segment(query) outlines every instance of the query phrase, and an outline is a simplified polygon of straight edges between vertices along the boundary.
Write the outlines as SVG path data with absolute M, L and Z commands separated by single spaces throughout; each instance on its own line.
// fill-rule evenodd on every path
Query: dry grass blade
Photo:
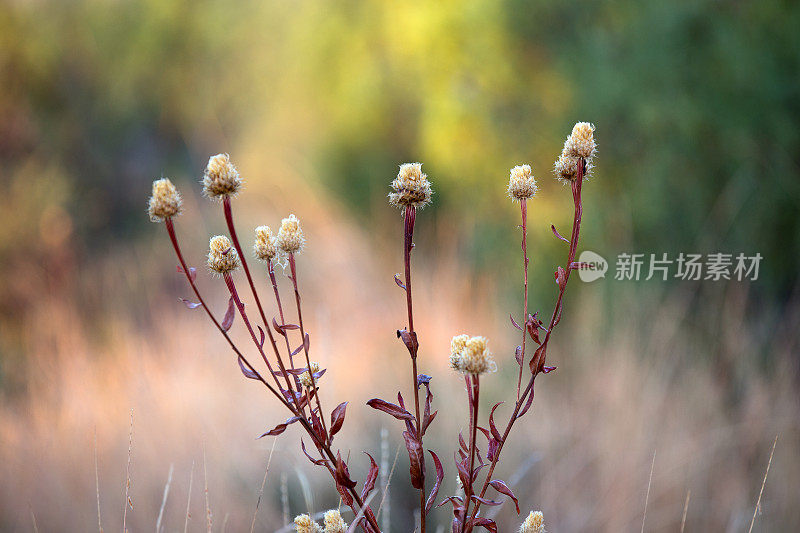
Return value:
M 777 443 L 778 435 L 776 435 L 773 444 L 764 476 L 754 511 L 749 528 L 748 533 L 752 533 L 753 528 L 755 520 L 761 505 L 761 500 L 773 457 L 775 449 Z
M 32 521 L 33 528 L 35 533 L 39 533 L 38 527 L 35 515 L 33 511 L 32 506 L 30 509 L 30 513 Z
M 101 523 L 100 498 L 99 479 L 98 454 L 97 453 L 97 431 L 95 426 L 94 437 L 94 453 L 95 467 L 96 489 L 97 508 L 98 522 L 98 529 L 99 533 L 102 533 L 103 531 Z
M 392 467 L 387 479 L 386 484 L 383 491 L 382 498 L 381 502 L 378 508 L 377 513 L 379 515 L 387 497 L 389 487 L 398 458 L 399 457 L 400 445 L 398 445 L 396 453 Z M 386 502 L 387 506 L 388 508 L 388 502 Z
M 206 462 L 206 457 L 205 444 L 203 447 L 203 456 L 204 478 L 204 483 L 205 505 L 206 512 L 207 532 L 211 533 L 212 529 L 212 518 L 210 506 L 209 502 L 208 483 L 207 469 Z
M 347 531 L 347 533 L 353 533 L 358 523 L 364 515 L 365 509 L 369 508 L 369 505 L 371 501 L 378 492 L 372 492 L 369 496 L 364 502 L 364 504 L 361 508 L 358 513 L 354 518 Z
M 687 494 L 683 511 L 680 533 L 684 532 L 687 515 L 689 502 L 690 500 L 691 491 L 690 488 L 687 492 Z
M 273 443 L 270 452 L 265 472 L 260 489 L 255 510 L 253 516 L 251 524 L 250 533 L 253 533 L 256 521 L 258 511 L 263 495 L 264 490 L 270 467 L 271 461 L 274 451 L 277 439 L 273 439 Z
M 646 517 L 648 503 L 651 486 L 652 479 L 656 455 L 656 451 L 654 450 L 648 482 L 646 494 L 645 504 L 641 529 L 642 533 L 644 532 Z
M 123 533 L 127 533 L 126 522 L 127 516 L 127 512 L 129 505 L 132 509 L 132 502 L 130 498 L 129 491 L 131 482 L 130 481 L 130 470 L 132 454 L 133 426 L 133 416 L 134 412 L 132 408 L 130 414 L 129 443 L 126 470 L 125 501 L 125 505 L 123 515 Z
M 163 495 L 162 502 L 159 512 L 156 525 L 156 533 L 160 533 L 162 529 L 161 524 L 162 524 L 163 516 L 164 511 L 168 496 L 171 483 L 174 469 L 174 464 L 171 464 L 168 475 L 168 479 L 166 483 Z
M 194 461 L 193 460 L 190 472 L 190 477 L 188 489 L 188 493 L 186 511 L 185 520 L 184 533 L 187 533 L 188 529 L 188 524 L 190 517 L 190 512 L 191 496 L 193 480 Z

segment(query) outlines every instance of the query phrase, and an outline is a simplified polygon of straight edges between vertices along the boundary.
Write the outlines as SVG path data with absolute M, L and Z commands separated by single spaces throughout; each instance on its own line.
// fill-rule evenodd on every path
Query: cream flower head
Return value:
M 347 525 L 341 515 L 339 510 L 333 509 L 324 513 L 324 524 L 325 526 L 324 533 L 346 533 L 347 529 Z
M 533 197 L 538 190 L 536 182 L 529 165 L 526 164 L 513 167 L 510 171 L 510 175 L 508 189 L 508 195 L 513 200 L 518 200 L 527 199 Z
M 478 375 L 496 371 L 496 365 L 488 348 L 488 340 L 482 336 L 469 337 L 468 335 L 454 336 L 451 342 L 450 367 L 464 374 Z
M 228 154 L 218 154 L 210 158 L 202 180 L 204 193 L 208 197 L 212 199 L 235 195 L 241 188 L 243 183 L 236 168 L 231 162 Z
M 152 193 L 148 203 L 148 211 L 150 218 L 153 222 L 159 222 L 170 217 L 177 216 L 182 211 L 182 200 L 180 195 L 176 188 L 168 178 L 163 178 L 154 181 L 152 185 Z
M 312 374 L 315 374 L 320 371 L 320 365 L 316 362 L 311 362 L 309 369 L 302 373 L 299 378 L 302 385 L 307 389 L 309 389 L 313 387 L 315 383 L 318 383 L 319 379 L 318 377 L 312 377 Z
M 520 528 L 520 533 L 545 533 L 543 515 L 542 511 L 531 511 L 530 513 L 523 523 Z
M 276 238 L 269 227 L 265 225 L 255 228 L 255 234 L 254 253 L 257 258 L 264 261 L 270 261 L 274 259 L 278 252 L 276 241 Z
M 293 213 L 288 217 L 283 219 L 276 239 L 276 244 L 278 248 L 286 254 L 299 253 L 303 248 L 305 241 L 304 235 L 300 226 L 299 220 Z
M 321 527 L 307 514 L 302 514 L 297 516 L 294 520 L 295 528 L 298 533 L 322 533 Z
M 575 181 L 578 175 L 578 165 L 582 159 L 585 163 L 583 178 L 588 178 L 594 166 L 593 161 L 596 151 L 596 146 L 593 135 L 595 127 L 587 122 L 580 122 L 575 124 L 571 133 L 566 139 L 561 153 L 554 166 L 554 173 L 557 179 L 563 183 L 567 183 Z
M 402 209 L 409 205 L 420 209 L 429 203 L 432 195 L 432 188 L 426 174 L 423 173 L 421 169 L 422 163 L 406 163 L 401 165 L 397 177 L 392 181 L 391 185 L 393 192 L 388 195 L 390 204 Z
M 214 272 L 218 274 L 224 274 L 229 273 L 235 270 L 239 267 L 239 258 L 237 252 L 233 247 L 228 237 L 220 235 L 211 238 L 209 243 L 208 264 L 209 268 Z

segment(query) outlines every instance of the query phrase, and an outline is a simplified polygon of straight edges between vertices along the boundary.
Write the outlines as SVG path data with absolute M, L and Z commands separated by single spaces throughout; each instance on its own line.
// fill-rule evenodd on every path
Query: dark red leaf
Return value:
M 189 273 L 188 273 L 191 280 L 191 281 L 195 281 L 196 277 L 196 269 L 193 267 L 189 267 Z M 179 265 L 177 267 L 177 271 L 180 273 L 184 273 L 184 272 L 183 268 Z
M 303 344 L 305 351 L 309 351 L 310 347 L 310 338 L 308 333 L 306 333 L 304 337 Z
M 480 526 L 485 528 L 493 533 L 497 533 L 497 527 L 496 523 L 492 520 L 484 517 L 479 517 L 474 519 L 471 523 L 473 527 Z
M 569 265 L 569 269 L 572 270 L 576 270 L 589 268 L 589 264 L 588 263 L 580 262 L 571 262 Z
M 447 503 L 452 503 L 454 507 L 454 511 L 459 511 L 463 509 L 463 501 L 461 497 L 451 496 L 442 501 L 437 507 L 441 507 Z
M 570 241 L 559 234 L 554 225 L 551 224 L 551 229 L 555 236 L 561 240 L 570 245 Z
M 417 385 L 418 389 L 421 385 L 425 384 L 429 384 L 432 378 L 431 376 L 423 374 L 419 374 L 417 377 Z
M 286 429 L 289 425 L 299 420 L 300 418 L 299 416 L 295 416 L 290 418 L 284 423 L 279 424 L 271 430 L 262 434 L 257 438 L 259 439 L 266 436 L 276 436 L 282 434 Z
M 241 370 L 245 377 L 252 379 L 259 380 L 258 374 L 256 374 L 249 368 L 245 365 L 241 356 L 237 360 Z
M 493 438 L 492 438 L 489 443 L 487 451 L 487 460 L 492 461 L 495 459 L 496 454 L 499 447 L 499 441 Z
M 404 343 L 412 356 L 416 354 L 418 347 L 418 343 L 416 333 L 404 329 L 402 330 L 397 330 L 397 335 Z
M 229 300 L 228 308 L 221 324 L 221 326 L 224 331 L 228 331 L 231 327 L 233 323 L 235 316 L 235 302 L 232 296 Z
M 404 431 L 403 435 L 408 452 L 410 461 L 410 473 L 412 486 L 417 489 L 421 489 L 423 485 L 424 473 L 424 457 L 422 447 L 419 441 L 409 431 Z
M 405 286 L 400 279 L 397 273 L 394 276 L 394 280 L 397 285 L 401 288 L 405 290 L 406 288 Z
M 323 459 L 315 459 L 309 455 L 307 451 L 302 438 L 301 439 L 301 447 L 303 452 L 310 461 L 314 464 L 320 466 L 318 465 L 323 465 L 327 462 Z
M 346 408 L 348 402 L 343 402 L 334 409 L 331 414 L 331 425 L 329 433 L 332 441 L 333 436 L 340 430 L 343 424 L 345 417 Z
M 497 428 L 493 419 L 494 411 L 505 402 L 497 402 L 491 410 L 489 420 L 489 424 L 492 435 L 497 441 L 502 441 L 502 437 Z
M 483 504 L 490 506 L 497 506 L 502 505 L 502 502 L 500 502 L 483 498 L 477 495 L 472 495 L 471 498 Z
M 470 485 L 467 461 L 466 456 L 460 462 L 456 456 L 455 463 L 457 468 L 458 476 L 462 483 L 462 487 L 466 487 Z
M 459 442 L 461 449 L 468 453 L 469 449 L 463 437 L 463 433 L 459 431 Z
M 436 454 L 432 450 L 428 450 L 432 457 L 436 472 L 436 480 L 434 485 L 431 489 L 428 499 L 426 503 L 425 512 L 429 512 L 434 502 L 440 488 L 444 475 L 444 471 L 440 460 Z
M 521 331 L 522 329 L 519 325 L 515 320 L 512 315 L 509 315 L 510 318 L 513 326 L 517 329 Z
M 355 487 L 357 483 L 351 479 L 349 475 L 349 471 L 347 465 L 341 457 L 340 453 L 337 452 L 335 473 L 336 481 L 340 484 L 349 489 Z
M 544 348 L 544 345 L 538 347 L 534 354 L 529 363 L 529 368 L 532 373 L 536 373 L 538 371 L 539 361 L 540 363 L 541 354 Z
M 291 356 L 293 356 L 300 352 L 303 348 L 304 345 L 302 343 L 301 345 L 291 352 Z
M 183 298 L 179 299 L 190 309 L 194 309 L 201 306 L 202 304 L 190 301 L 190 300 Z
M 560 265 L 555 273 L 555 279 L 559 287 L 563 291 L 566 285 L 566 274 L 563 268 Z
M 263 330 L 260 326 L 257 326 L 260 333 L 260 346 L 262 349 L 265 341 L 265 334 Z
M 428 427 L 433 421 L 438 413 L 438 410 L 430 414 L 426 420 L 425 418 L 422 429 L 423 434 L 424 434 Z
M 547 374 L 555 370 L 556 370 L 557 367 L 553 366 L 543 366 L 542 368 L 542 372 L 546 374 Z
M 379 468 L 374 459 L 368 452 L 363 452 L 367 454 L 370 460 L 370 467 L 361 492 L 361 499 L 365 500 L 368 495 L 373 489 L 379 472 Z
M 518 414 L 516 418 L 517 419 L 521 418 L 530 408 L 531 407 L 534 396 L 534 391 L 535 390 L 531 389 L 529 396 L 525 405 L 521 411 Z
M 387 413 L 400 420 L 412 420 L 414 419 L 413 415 L 404 409 L 396 405 L 380 399 L 375 398 L 368 401 L 367 405 L 373 408 Z
M 488 482 L 492 487 L 499 492 L 511 498 L 515 505 L 517 514 L 521 513 L 520 512 L 519 503 L 512 490 L 501 480 L 497 479 Z

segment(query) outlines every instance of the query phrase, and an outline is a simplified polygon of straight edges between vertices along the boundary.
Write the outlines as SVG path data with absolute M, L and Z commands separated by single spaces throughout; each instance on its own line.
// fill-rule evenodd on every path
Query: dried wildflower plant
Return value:
M 333 447 L 334 437 L 343 427 L 348 402 L 341 402 L 326 416 L 320 394 L 320 380 L 327 370 L 310 360 L 310 334 L 305 331 L 295 258 L 302 250 L 306 241 L 298 218 L 292 215 L 282 220 L 276 235 L 266 226 L 256 227 L 253 254 L 266 267 L 262 274 L 270 280 L 277 315 L 268 319 L 236 232 L 231 199 L 241 188 L 239 173 L 226 154 L 210 157 L 203 180 L 204 195 L 221 201 L 229 234 L 210 238 L 207 263 L 211 273 L 222 278 L 229 292 L 227 308 L 220 321 L 203 298 L 197 284 L 197 270 L 187 265 L 178 240 L 173 220 L 181 211 L 181 195 L 166 177 L 154 182 L 148 209 L 152 221 L 163 221 L 179 262 L 178 271 L 185 276 L 196 300 L 182 299 L 189 309 L 202 308 L 233 350 L 243 376 L 260 384 L 287 411 L 288 419 L 258 437 L 279 436 L 295 423 L 301 427 L 311 446 L 300 440 L 300 449 L 312 464 L 327 470 L 343 504 L 351 510 L 354 522 L 349 527 L 338 509 L 324 513 L 324 529 L 307 513 L 294 518 L 294 528 L 301 532 L 345 533 L 358 528 L 368 533 L 379 533 L 378 517 L 370 504 L 380 469 L 369 453 L 367 472 L 360 489 L 350 473 L 349 460 Z M 485 337 L 462 334 L 452 337 L 449 356 L 450 367 L 463 375 L 467 396 L 469 438 L 459 435 L 455 463 L 459 490 L 439 503 L 452 505 L 452 532 L 465 533 L 480 528 L 497 532 L 496 521 L 481 514 L 481 506 L 501 504 L 487 495 L 489 489 L 511 500 L 518 515 L 520 505 L 510 486 L 493 475 L 514 424 L 532 408 L 535 379 L 556 369 L 547 365 L 547 350 L 553 331 L 562 318 L 563 298 L 572 270 L 582 267 L 575 259 L 582 215 L 581 188 L 596 152 L 593 125 L 578 122 L 565 143 L 555 167 L 556 178 L 571 185 L 574 207 L 571 238 L 566 239 L 551 225 L 554 235 L 568 245 L 567 261 L 554 272 L 558 294 L 548 323 L 539 320 L 539 313 L 528 313 L 527 202 L 535 197 L 538 189 L 529 164 L 511 168 L 506 194 L 521 207 L 523 302 L 521 320 L 511 319 L 511 325 L 521 332 L 522 342 L 516 348 L 513 362 L 519 369 L 513 409 L 502 431 L 494 417 L 502 402 L 493 405 L 484 424 L 480 425 L 480 380 L 498 368 Z M 419 494 L 420 531 L 424 533 L 444 477 L 444 467 L 436 452 L 424 446 L 424 437 L 439 411 L 432 410 L 431 376 L 418 372 L 420 343 L 414 321 L 411 275 L 411 256 L 417 211 L 431 201 L 432 187 L 419 162 L 403 164 L 391 184 L 390 203 L 403 211 L 402 250 L 404 273 L 393 278 L 406 295 L 407 323 L 396 333 L 409 355 L 412 405 L 398 391 L 396 403 L 374 397 L 366 404 L 403 422 L 402 435 L 408 454 L 411 485 Z M 276 279 L 275 264 L 288 266 L 294 296 L 296 321 L 289 322 Z M 260 371 L 228 333 L 238 315 L 253 344 L 251 350 L 265 366 Z M 251 318 L 245 310 L 234 278 L 243 274 L 259 315 Z M 544 533 L 543 513 L 531 511 L 519 530 L 523 533 Z M 433 484 L 427 483 L 426 455 L 432 462 Z M 480 451 L 479 436 L 486 439 L 486 453 Z

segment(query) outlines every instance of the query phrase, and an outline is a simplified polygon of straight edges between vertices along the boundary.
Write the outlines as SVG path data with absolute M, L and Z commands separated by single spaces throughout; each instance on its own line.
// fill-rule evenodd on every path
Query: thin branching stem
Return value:
M 273 349 L 278 365 L 290 391 L 293 395 L 292 381 L 286 371 L 278 348 L 263 309 L 244 254 L 238 239 L 233 219 L 230 196 L 226 195 L 223 199 L 223 205 L 224 215 L 233 245 L 237 252 L 248 282 L 265 329 Z
M 470 434 L 469 447 L 468 479 L 464 487 L 465 492 L 463 518 L 460 530 L 463 533 L 467 530 L 467 526 L 470 504 L 474 493 L 473 486 L 473 475 L 476 452 L 476 439 L 478 422 L 479 400 L 479 375 L 470 375 L 465 377 L 467 387 L 470 416 L 469 427 Z M 478 502 L 476 502 L 476 509 L 477 511 Z
M 520 200 L 521 216 L 522 241 L 521 245 L 523 257 L 523 271 L 524 275 L 523 296 L 522 338 L 517 390 L 517 401 L 519 401 L 520 395 L 523 369 L 525 360 L 528 317 L 528 272 L 529 262 L 527 254 L 527 201 L 525 197 Z
M 404 214 L 404 264 L 405 286 L 408 320 L 408 329 L 412 339 L 412 344 L 409 348 L 412 366 L 412 387 L 415 408 L 416 432 L 421 445 L 423 437 L 421 430 L 421 417 L 417 360 L 418 346 L 413 321 L 413 305 L 411 275 L 411 264 L 410 257 L 413 246 L 413 236 L 416 214 L 416 207 L 412 205 L 407 205 Z M 419 498 L 420 502 L 420 527 L 421 533 L 425 533 L 426 529 L 425 466 L 423 456 L 420 469 L 421 483 Z
M 298 324 L 300 331 L 303 344 L 303 348 L 307 365 L 307 370 L 311 380 L 312 386 L 307 394 L 314 394 L 316 400 L 319 416 L 325 435 L 327 435 L 327 428 L 319 394 L 319 390 L 316 385 L 316 378 L 314 377 L 309 356 L 309 344 L 306 340 L 306 336 L 302 314 L 300 293 L 298 287 L 295 258 L 293 253 L 289 253 L 289 258 L 290 272 L 294 290 L 296 305 L 298 316 Z M 329 440 L 325 437 L 325 441 Z
M 532 361 L 532 374 L 526 387 L 516 403 L 514 409 L 492 460 L 480 493 L 480 498 L 484 497 L 499 459 L 501 452 L 520 411 L 526 403 L 529 394 L 532 394 L 535 381 L 538 374 L 543 371 L 548 344 L 553 330 L 560 320 L 561 315 L 563 298 L 573 265 L 576 253 L 582 215 L 581 188 L 586 165 L 585 160 L 580 160 L 578 166 L 578 173 L 576 179 L 571 183 L 574 205 L 574 211 L 573 224 L 563 283 L 559 287 L 559 292 L 548 327 L 540 347 L 534 356 L 539 361 Z M 480 501 L 476 501 L 471 517 L 476 517 L 480 507 Z
M 267 387 L 282 403 L 286 403 L 284 397 L 270 385 L 250 363 L 237 347 L 228 334 L 226 330 L 222 327 L 206 304 L 199 291 L 196 285 L 194 277 L 185 261 L 175 233 L 174 226 L 171 218 L 167 217 L 165 220 L 165 225 L 181 267 L 196 297 L 210 319 L 226 340 L 234 352 L 247 368 L 255 375 L 257 380 Z

